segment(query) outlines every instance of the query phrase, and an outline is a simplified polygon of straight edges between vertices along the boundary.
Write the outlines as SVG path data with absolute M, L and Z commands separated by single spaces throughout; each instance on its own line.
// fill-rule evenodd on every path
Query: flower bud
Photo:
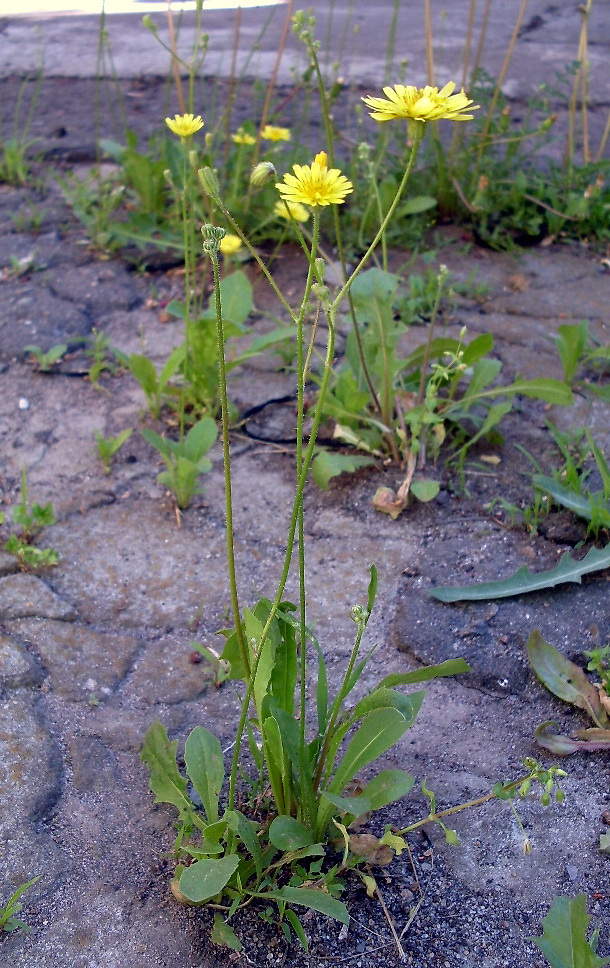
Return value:
M 198 170 L 197 174 L 201 187 L 205 194 L 213 198 L 218 198 L 220 189 L 218 179 L 215 170 L 209 167 L 205 167 Z
M 250 180 L 251 185 L 257 188 L 261 188 L 266 184 L 276 178 L 276 170 L 274 166 L 271 162 L 261 162 L 252 169 Z
M 205 252 L 209 254 L 217 254 L 222 240 L 226 234 L 226 230 L 222 227 L 214 226 L 209 223 L 205 223 L 201 228 L 203 240 L 202 244 Z

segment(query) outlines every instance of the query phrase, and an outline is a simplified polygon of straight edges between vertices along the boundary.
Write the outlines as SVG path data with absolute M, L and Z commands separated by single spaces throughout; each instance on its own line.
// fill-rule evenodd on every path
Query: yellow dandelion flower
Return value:
M 275 203 L 273 214 L 278 217 L 289 219 L 290 215 L 298 222 L 305 222 L 309 219 L 310 213 L 301 203 L 280 200 Z M 288 207 L 289 213 L 286 207 Z
M 353 184 L 337 169 L 328 169 L 326 152 L 320 152 L 316 156 L 311 166 L 293 165 L 294 174 L 286 173 L 283 182 L 275 184 L 283 199 L 289 202 L 295 202 L 312 207 L 325 206 L 333 204 L 343 204 L 346 196 L 353 191 Z
M 250 146 L 256 144 L 256 138 L 242 128 L 239 128 L 236 133 L 231 135 L 233 142 L 237 144 Z
M 180 115 L 176 114 L 174 119 L 166 118 L 165 122 L 172 132 L 183 139 L 187 138 L 191 136 L 202 128 L 204 123 L 200 116 L 195 117 L 193 114 L 186 114 Z
M 237 235 L 231 234 L 226 234 L 221 240 L 219 246 L 220 250 L 224 256 L 231 256 L 237 252 L 242 246 L 241 240 Z
M 454 82 L 449 82 L 440 91 L 437 87 L 428 86 L 421 88 L 399 85 L 383 87 L 383 91 L 387 99 L 375 97 L 365 97 L 361 99 L 371 110 L 371 117 L 380 122 L 396 119 L 405 119 L 409 121 L 431 121 L 443 119 L 456 120 L 470 120 L 474 115 L 465 113 L 466 109 L 475 110 L 479 108 L 468 98 L 463 89 L 459 93 L 453 94 L 455 87 Z
M 280 141 L 289 141 L 291 138 L 291 131 L 287 128 L 266 124 L 261 131 L 261 139 L 273 141 L 275 142 Z

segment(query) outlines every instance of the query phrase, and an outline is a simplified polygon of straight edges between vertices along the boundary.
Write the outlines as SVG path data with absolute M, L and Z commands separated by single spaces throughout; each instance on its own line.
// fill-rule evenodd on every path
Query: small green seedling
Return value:
M 133 431 L 132 428 L 128 428 L 117 435 L 104 438 L 98 430 L 94 430 L 94 435 L 97 442 L 97 450 L 98 456 L 102 463 L 106 474 L 110 474 L 112 459 L 123 445 L 130 437 Z
M 40 879 L 40 875 L 28 881 L 15 890 L 4 907 L 0 905 L 0 931 L 11 932 L 20 929 L 26 931 L 30 930 L 26 923 L 16 916 L 22 910 L 23 906 L 19 899 L 30 887 Z
M 36 367 L 39 372 L 46 373 L 50 372 L 61 360 L 64 355 L 67 351 L 67 345 L 63 344 L 57 344 L 45 352 L 35 345 L 29 345 L 25 347 L 25 351 L 31 354 L 35 359 Z
M 174 494 L 178 508 L 183 509 L 188 507 L 193 495 L 202 493 L 203 489 L 197 486 L 199 476 L 211 469 L 211 460 L 206 456 L 216 439 L 219 432 L 216 423 L 212 418 L 204 417 L 193 426 L 185 437 L 177 442 L 163 437 L 148 429 L 141 430 L 143 438 L 155 447 L 165 462 L 167 470 L 158 475 L 158 482 L 170 489 Z
M 56 565 L 59 560 L 59 554 L 52 548 L 40 549 L 33 544 L 34 540 L 42 529 L 55 523 L 55 517 L 51 503 L 44 505 L 34 504 L 28 508 L 27 493 L 27 472 L 25 467 L 22 472 L 21 485 L 21 502 L 12 509 L 12 523 L 20 529 L 11 533 L 4 545 L 5 550 L 15 555 L 21 568 L 25 570 L 33 570 Z M 4 516 L 0 522 L 4 521 Z

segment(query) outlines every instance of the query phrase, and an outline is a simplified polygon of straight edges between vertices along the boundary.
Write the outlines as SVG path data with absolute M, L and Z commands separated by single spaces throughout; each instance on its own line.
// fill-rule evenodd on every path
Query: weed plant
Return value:
M 10 533 L 4 544 L 4 549 L 15 556 L 21 570 L 28 571 L 54 566 L 59 562 L 59 555 L 53 548 L 38 548 L 35 542 L 43 529 L 55 523 L 55 516 L 51 504 L 29 504 L 27 489 L 27 471 L 25 467 L 22 472 L 20 502 L 12 508 Z M 6 516 L 0 513 L 0 526 L 6 522 Z
M 218 174 L 209 166 L 198 171 L 198 182 L 223 224 L 203 223 L 203 251 L 211 262 L 225 488 L 226 546 L 232 625 L 224 631 L 225 647 L 214 663 L 215 673 L 240 685 L 240 710 L 230 767 L 226 770 L 220 741 L 207 729 L 197 725 L 187 738 L 184 753 L 186 776 L 178 769 L 177 746 L 159 722 L 149 728 L 142 752 L 156 801 L 172 804 L 178 811 L 178 831 L 174 847 L 176 869 L 172 889 L 177 899 L 187 904 L 211 904 L 215 912 L 213 939 L 239 951 L 241 944 L 229 922 L 237 910 L 259 901 L 273 909 L 286 938 L 293 934 L 307 947 L 306 931 L 296 909 L 306 907 L 347 923 L 350 917 L 341 898 L 347 875 L 359 876 L 372 896 L 377 888 L 371 865 L 387 863 L 407 848 L 407 832 L 429 822 L 440 824 L 450 844 L 458 839 L 444 821 L 455 812 L 495 799 L 515 800 L 540 782 L 542 803 L 564 799 L 557 784 L 563 772 L 528 759 L 524 777 L 497 785 L 486 797 L 442 811 L 437 809 L 435 794 L 424 783 L 422 790 L 430 805 L 426 817 L 398 831 L 387 828 L 381 837 L 356 835 L 352 825 L 375 810 L 399 800 L 413 788 L 414 778 L 402 769 L 383 770 L 367 782 L 357 777 L 397 744 L 416 719 L 424 693 L 403 694 L 398 687 L 468 670 L 461 659 L 418 671 L 386 676 L 357 700 L 353 695 L 374 650 L 362 651 L 377 589 L 377 571 L 372 565 L 366 605 L 353 605 L 354 643 L 338 689 L 331 695 L 324 653 L 310 626 L 306 610 L 304 491 L 316 455 L 318 431 L 337 386 L 333 368 L 338 313 L 349 294 L 359 336 L 351 352 L 353 373 L 371 375 L 374 348 L 390 361 L 397 342 L 373 321 L 382 313 L 388 329 L 396 282 L 386 270 L 367 267 L 402 199 L 430 120 L 468 121 L 471 101 L 451 85 L 421 89 L 396 87 L 392 98 L 366 99 L 376 120 L 406 120 L 411 146 L 401 181 L 367 250 L 352 270 L 346 272 L 341 242 L 338 246 L 345 278 L 333 291 L 325 282 L 326 264 L 320 244 L 322 222 L 360 190 L 332 162 L 332 142 L 307 165 L 296 164 L 274 185 L 306 258 L 307 277 L 301 300 L 294 309 L 278 287 L 268 267 L 225 202 Z M 230 443 L 231 410 L 227 387 L 227 334 L 220 257 L 227 224 L 256 262 L 289 316 L 296 345 L 296 430 L 295 485 L 281 578 L 272 595 L 244 608 L 236 577 Z M 449 361 L 427 368 L 437 353 L 433 332 L 445 275 L 441 273 L 432 309 L 431 332 L 419 359 L 421 406 L 417 438 L 423 450 L 427 425 L 434 436 L 436 402 L 441 385 L 451 385 L 453 371 L 473 367 L 469 385 L 481 396 L 497 371 L 490 360 L 477 372 L 484 348 L 452 346 Z M 386 384 L 376 403 L 382 412 L 376 428 L 382 437 L 393 435 L 395 363 L 378 367 Z M 188 113 L 167 119 L 168 128 L 180 139 L 186 166 L 191 153 L 190 140 L 203 127 L 201 117 Z M 305 433 L 305 390 L 313 374 L 315 336 L 321 334 L 325 344 L 315 378 L 319 388 Z M 298 14 L 294 26 L 318 69 L 312 19 Z M 312 234 L 305 238 L 293 211 L 295 205 L 308 208 Z M 298 575 L 298 603 L 284 600 L 288 576 L 295 567 Z M 194 334 L 188 291 L 184 306 L 187 357 Z M 187 447 L 197 425 L 165 454 L 168 460 Z M 193 224 L 189 193 L 184 192 L 182 214 L 185 227 Z M 247 770 L 242 748 L 247 743 L 252 768 L 243 789 L 238 780 Z M 316 673 L 313 716 L 306 692 L 314 667 Z M 192 265 L 187 243 L 186 288 L 190 285 Z M 155 442 L 162 454 L 168 442 Z

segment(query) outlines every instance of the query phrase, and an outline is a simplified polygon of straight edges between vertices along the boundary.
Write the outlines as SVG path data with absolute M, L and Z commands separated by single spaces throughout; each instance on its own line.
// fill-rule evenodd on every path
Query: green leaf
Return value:
M 370 577 L 367 594 L 367 610 L 370 616 L 373 609 L 377 593 L 378 585 L 378 572 L 376 567 L 373 563 L 370 567 Z
M 538 474 L 531 477 L 534 485 L 548 493 L 557 504 L 572 511 L 580 517 L 589 521 L 595 519 L 605 526 L 610 525 L 610 504 L 601 502 L 602 492 L 597 492 L 593 494 L 576 492 L 570 488 L 561 485 L 552 478 Z M 591 498 L 599 498 L 601 503 L 593 505 Z
M 586 738 L 576 739 L 558 734 L 547 732 L 548 728 L 558 726 L 554 721 L 545 721 L 535 731 L 535 738 L 538 744 L 556 755 L 569 755 L 578 751 L 590 752 L 610 750 L 610 730 L 595 729 L 579 731 L 579 734 Z
M 410 792 L 414 784 L 414 777 L 402 770 L 394 769 L 382 771 L 364 787 L 361 794 L 350 797 L 344 797 L 324 792 L 322 796 L 349 816 L 344 821 L 349 825 L 356 818 L 364 814 L 381 808 L 400 799 Z
M 341 793 L 348 782 L 358 774 L 361 770 L 395 745 L 410 725 L 403 715 L 394 708 L 386 708 L 373 711 L 363 722 L 356 732 L 348 746 L 329 787 L 329 792 Z
M 223 888 L 227 885 L 239 864 L 239 857 L 235 854 L 230 854 L 218 859 L 207 859 L 195 862 L 185 869 L 180 878 L 179 886 L 181 891 L 187 898 L 195 903 L 204 903 L 222 892 Z
M 348 716 L 352 722 L 361 719 L 377 709 L 388 708 L 397 709 L 404 717 L 409 727 L 413 724 L 418 714 L 425 695 L 422 691 L 406 695 L 395 690 L 387 688 L 378 688 L 368 694 L 353 707 Z
M 216 913 L 214 919 L 212 930 L 210 936 L 212 943 L 222 947 L 227 947 L 235 951 L 241 951 L 243 946 L 231 926 L 222 918 L 220 914 Z
M 280 892 L 271 894 L 284 900 L 288 903 L 302 905 L 326 915 L 344 924 L 348 924 L 350 919 L 345 904 L 323 891 L 309 888 L 299 888 L 284 886 Z
M 390 674 L 379 683 L 377 688 L 391 687 L 401 685 L 408 685 L 443 677 L 470 672 L 470 666 L 461 658 L 451 660 L 447 660 L 437 665 L 425 667 L 410 672 Z
M 414 196 L 405 200 L 399 207 L 399 216 L 408 215 L 419 214 L 429 210 L 438 204 L 437 200 L 431 196 L 421 195 L 419 196 Z
M 315 841 L 311 830 L 291 816 L 283 815 L 274 818 L 269 829 L 269 839 L 274 846 L 283 851 L 291 851 L 314 845 Z
M 204 417 L 191 427 L 184 441 L 184 456 L 195 463 L 199 462 L 216 441 L 218 434 L 218 428 L 215 420 L 209 417 Z
M 434 499 L 439 492 L 440 488 L 439 481 L 428 479 L 414 479 L 411 483 L 410 491 L 420 502 L 428 502 Z
M 192 805 L 187 795 L 187 780 L 180 773 L 177 767 L 176 760 L 177 740 L 170 743 L 165 727 L 159 722 L 154 722 L 146 733 L 140 757 L 150 770 L 150 787 L 155 796 L 155 803 L 168 803 L 174 805 L 183 817 L 194 813 Z
M 553 587 L 564 582 L 580 583 L 582 575 L 610 567 L 610 544 L 602 549 L 592 548 L 582 561 L 573 560 L 567 551 L 561 558 L 560 563 L 555 568 L 539 573 L 532 573 L 527 566 L 523 566 L 509 578 L 494 582 L 485 582 L 463 587 L 443 586 L 431 590 L 430 595 L 444 602 L 503 598 Z
M 365 786 L 361 795 L 370 801 L 372 810 L 376 810 L 396 801 L 409 793 L 414 784 L 414 778 L 408 772 L 398 769 L 389 769 L 381 772 Z
M 602 727 L 610 725 L 610 720 L 600 700 L 598 691 L 580 667 L 566 658 L 553 646 L 545 641 L 538 630 L 534 630 L 528 639 L 527 646 L 529 661 L 537 677 L 555 696 L 584 710 Z
M 318 728 L 318 732 L 321 737 L 324 733 L 328 718 L 328 684 L 326 664 L 321 648 L 317 640 L 314 640 L 314 645 L 316 649 L 318 657 L 318 673 L 316 687 L 316 705 Z
M 362 467 L 371 465 L 375 463 L 374 458 L 353 454 L 346 454 L 336 451 L 331 451 L 324 449 L 319 449 L 312 463 L 312 475 L 315 482 L 321 489 L 327 490 L 331 479 L 344 473 L 352 473 Z
M 284 916 L 293 929 L 305 952 L 309 952 L 309 948 L 308 941 L 301 923 L 296 914 L 292 910 L 287 909 Z
M 500 389 L 505 393 L 516 394 L 543 400 L 554 405 L 570 406 L 574 399 L 571 389 L 564 382 L 549 378 L 537 378 L 529 380 L 518 380 L 511 384 Z
M 253 858 L 257 876 L 261 879 L 263 871 L 263 858 L 261 845 L 258 837 L 259 825 L 254 821 L 249 820 L 239 811 L 233 810 L 226 813 L 225 818 L 230 829 L 238 835 L 249 853 Z
M 223 319 L 232 323 L 241 329 L 252 310 L 252 288 L 246 275 L 241 269 L 221 279 L 220 290 Z M 210 311 L 214 313 L 213 297 L 210 302 Z
M 195 727 L 187 739 L 185 746 L 185 755 L 186 769 L 195 789 L 200 797 L 209 823 L 216 823 L 219 819 L 218 804 L 224 778 L 224 765 L 221 745 L 219 741 L 212 733 L 201 727 Z
M 159 383 L 156 370 L 152 362 L 148 357 L 138 354 L 132 354 L 128 360 L 129 369 L 141 387 L 147 397 L 153 397 L 158 391 Z
M 527 939 L 534 942 L 548 960 L 552 968 L 602 968 L 610 963 L 610 958 L 599 958 L 587 940 L 587 929 L 590 919 L 586 911 L 586 896 L 581 894 L 572 899 L 565 897 L 556 897 L 548 914 L 543 920 L 543 935 Z

